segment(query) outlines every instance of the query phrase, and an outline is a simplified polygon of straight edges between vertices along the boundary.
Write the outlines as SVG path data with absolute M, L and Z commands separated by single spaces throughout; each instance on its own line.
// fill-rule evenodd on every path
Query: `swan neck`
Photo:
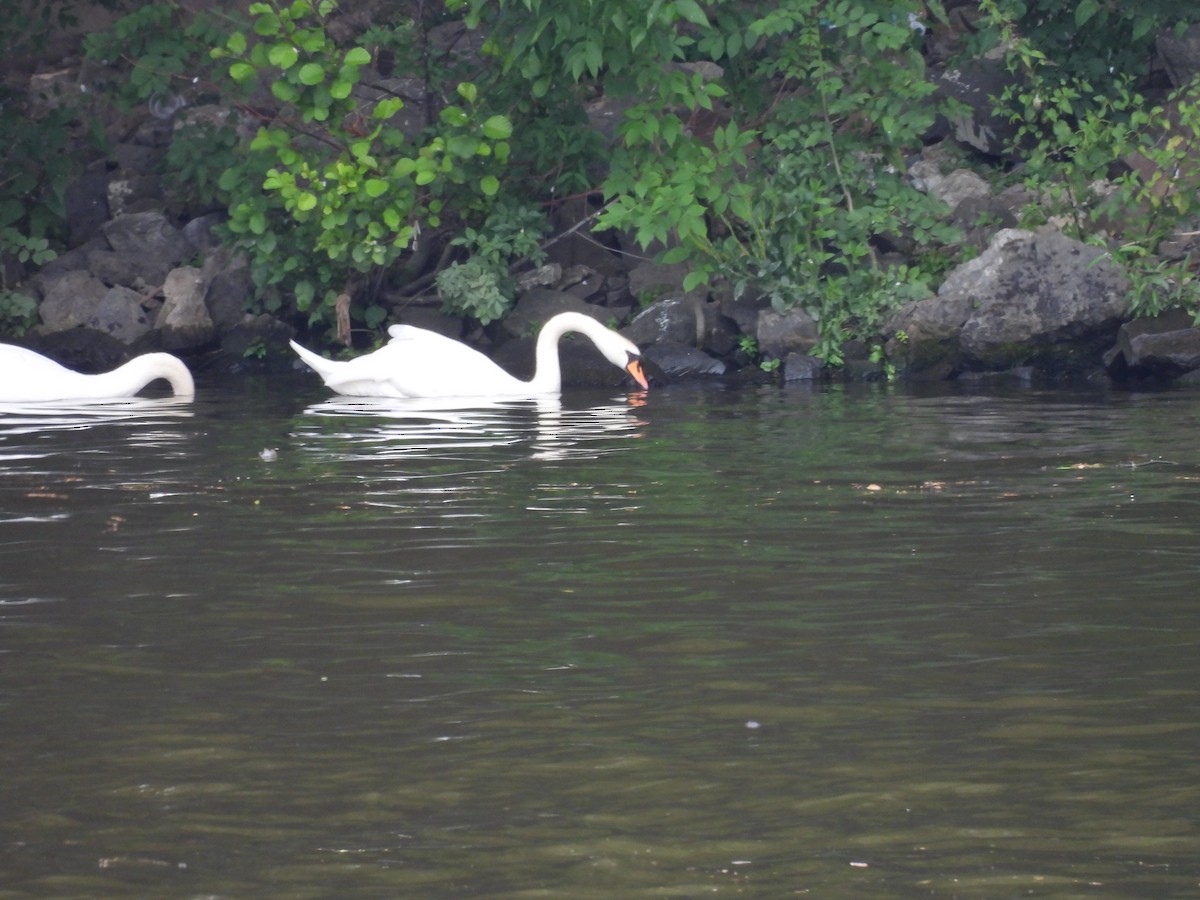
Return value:
M 186 365 L 176 357 L 165 353 L 149 353 L 133 359 L 111 372 L 94 377 L 106 380 L 114 396 L 122 395 L 132 396 L 157 379 L 164 379 L 169 383 L 174 395 L 180 398 L 192 398 L 195 393 L 194 380 Z

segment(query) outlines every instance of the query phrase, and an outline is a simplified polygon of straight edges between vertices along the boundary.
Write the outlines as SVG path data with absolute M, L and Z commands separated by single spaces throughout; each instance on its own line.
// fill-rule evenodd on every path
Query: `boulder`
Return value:
M 992 157 L 1001 157 L 1008 153 L 1017 134 L 1018 125 L 997 110 L 997 97 L 1001 96 L 1006 88 L 1016 83 L 1017 76 L 1009 72 L 1002 54 L 965 60 L 959 65 L 942 71 L 932 78 L 940 95 L 958 100 L 967 107 L 967 112 L 949 121 L 955 140 Z
M 193 267 L 179 267 L 169 272 L 163 286 L 164 302 L 155 324 L 161 333 L 162 346 L 165 350 L 174 351 L 193 349 L 206 345 L 216 338 L 217 330 L 205 303 L 205 288 L 200 269 Z
M 967 369 L 1007 369 L 1036 362 L 1048 368 L 1080 368 L 1100 362 L 1100 345 L 1110 345 L 1127 310 L 1127 284 L 1119 268 L 1108 259 L 1101 248 L 1083 244 L 1051 229 L 1035 232 L 1007 228 L 996 234 L 983 254 L 950 272 L 935 297 L 913 302 L 894 314 L 884 328 L 890 358 L 900 361 L 911 373 L 928 370 L 942 378 Z
M 564 292 L 547 288 L 535 287 L 523 293 L 510 313 L 498 325 L 509 337 L 520 337 L 534 335 L 547 320 L 562 312 L 579 312 L 606 323 L 611 314 L 603 308 L 583 301 Z
M 726 364 L 695 347 L 673 342 L 654 343 L 644 348 L 643 359 L 664 375 L 673 380 L 692 377 L 707 377 L 724 375 L 727 369 Z
M 1111 373 L 1118 377 L 1157 378 L 1176 378 L 1200 368 L 1200 328 L 1195 327 L 1192 316 L 1181 309 L 1173 309 L 1152 317 L 1141 318 L 1123 324 L 1118 331 L 1116 344 L 1105 359 Z
M 820 359 L 806 354 L 793 352 L 788 354 L 783 365 L 783 378 L 786 383 L 794 382 L 819 380 L 823 376 L 825 368 L 824 364 Z
M 189 244 L 181 232 L 171 224 L 163 214 L 156 212 L 143 212 L 117 216 L 104 224 L 103 231 L 112 250 L 118 253 L 129 253 L 140 254 L 152 259 L 155 271 L 161 269 L 165 273 L 182 262 L 190 253 Z
M 87 271 L 72 270 L 42 277 L 41 284 L 43 298 L 39 306 L 39 314 L 42 324 L 40 331 L 45 334 L 68 330 L 82 326 L 110 336 L 124 344 L 130 344 L 151 329 L 150 317 L 143 305 L 143 295 L 122 286 L 107 287 Z
M 772 309 L 760 310 L 757 317 L 755 335 L 759 350 L 763 355 L 781 359 L 791 353 L 806 353 L 816 345 L 818 338 L 817 321 L 801 307 L 793 307 L 782 314 Z
M 674 294 L 662 298 L 634 317 L 632 321 L 621 333 L 640 346 L 669 342 L 695 347 L 701 343 L 707 330 L 707 318 L 702 304 L 688 295 Z

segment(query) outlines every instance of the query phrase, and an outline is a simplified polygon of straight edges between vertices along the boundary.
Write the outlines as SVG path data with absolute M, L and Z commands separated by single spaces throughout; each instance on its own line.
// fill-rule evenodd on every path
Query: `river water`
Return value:
M 660 897 L 1169 898 L 1200 894 L 1200 393 L 925 391 L 908 388 L 662 388 L 643 397 L 569 392 L 561 402 L 440 410 L 394 401 L 336 401 L 303 376 L 204 384 L 192 405 L 161 399 L 0 411 L 0 898 Z

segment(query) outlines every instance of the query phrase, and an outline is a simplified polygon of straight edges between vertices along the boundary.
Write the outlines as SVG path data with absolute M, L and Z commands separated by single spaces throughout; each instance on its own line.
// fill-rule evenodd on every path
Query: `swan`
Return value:
M 649 389 L 637 345 L 586 314 L 565 311 L 546 321 L 536 341 L 534 377 L 525 382 L 507 373 L 483 353 L 436 332 L 409 325 L 392 325 L 388 330 L 390 341 L 378 350 L 347 361 L 333 361 L 320 356 L 292 341 L 291 346 L 301 359 L 320 376 L 328 387 L 341 395 L 396 398 L 501 397 L 524 397 L 561 393 L 561 372 L 557 342 L 567 332 L 578 332 L 589 338 L 611 363 L 629 373 L 643 389 Z
M 34 351 L 13 345 L 0 344 L 0 402 L 84 400 L 132 397 L 156 379 L 167 379 L 176 398 L 192 399 L 195 393 L 194 381 L 186 365 L 176 357 L 165 353 L 149 353 L 136 357 L 110 372 L 98 374 L 86 374 L 73 371 Z

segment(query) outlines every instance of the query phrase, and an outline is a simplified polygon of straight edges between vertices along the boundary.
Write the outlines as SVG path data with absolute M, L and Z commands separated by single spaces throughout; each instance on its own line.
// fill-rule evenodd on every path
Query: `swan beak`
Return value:
M 648 390 L 648 382 L 643 371 L 640 359 L 636 358 L 632 358 L 625 367 L 627 372 L 633 377 L 643 390 Z

